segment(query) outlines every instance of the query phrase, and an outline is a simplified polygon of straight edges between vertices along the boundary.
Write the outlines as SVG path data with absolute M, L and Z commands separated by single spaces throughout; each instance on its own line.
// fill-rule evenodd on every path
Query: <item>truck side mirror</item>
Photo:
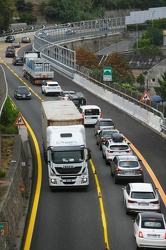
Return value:
M 91 158 L 91 151 L 88 147 L 87 149 L 87 159 L 90 160 Z

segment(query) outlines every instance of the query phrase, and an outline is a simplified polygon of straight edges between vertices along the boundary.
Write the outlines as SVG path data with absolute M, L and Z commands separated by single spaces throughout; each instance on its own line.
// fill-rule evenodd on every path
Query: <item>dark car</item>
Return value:
M 14 97 L 17 99 L 31 99 L 31 92 L 28 87 L 24 86 L 19 86 L 15 89 L 14 93 Z
M 30 37 L 22 37 L 21 42 L 22 43 L 31 43 L 31 41 Z
M 5 57 L 14 57 L 15 55 L 15 48 L 12 46 L 8 46 L 5 53 Z
M 69 94 L 68 99 L 72 101 L 73 101 L 73 102 L 77 108 L 78 108 L 83 105 L 86 105 L 86 99 L 84 95 L 85 94 L 80 93 L 82 92 L 77 92 L 74 94 Z
M 15 56 L 12 60 L 12 64 L 14 65 L 18 65 L 23 66 L 24 62 L 24 58 L 21 56 Z
M 101 130 L 96 136 L 96 144 L 99 145 L 99 149 L 102 150 L 102 146 L 107 140 L 112 138 L 112 134 L 115 133 L 119 132 L 115 129 L 109 129 L 107 130 Z
M 13 43 L 11 42 L 15 41 L 15 37 L 11 35 L 9 36 L 7 36 L 5 40 L 6 43 Z

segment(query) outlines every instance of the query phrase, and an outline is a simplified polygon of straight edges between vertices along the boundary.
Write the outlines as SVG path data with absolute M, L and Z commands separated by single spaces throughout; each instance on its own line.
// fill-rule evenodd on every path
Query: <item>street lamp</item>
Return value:
M 136 47 L 138 51 L 138 25 L 137 21 L 134 21 L 136 25 Z
M 154 13 L 157 11 L 153 11 L 152 14 L 152 26 L 154 29 Z

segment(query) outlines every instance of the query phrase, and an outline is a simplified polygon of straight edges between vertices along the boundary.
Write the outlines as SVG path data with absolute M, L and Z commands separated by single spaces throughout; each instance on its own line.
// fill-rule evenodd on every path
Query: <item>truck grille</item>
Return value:
M 66 175 L 70 174 L 71 175 L 78 174 L 81 170 L 81 166 L 78 167 L 70 168 L 68 168 L 56 167 L 56 172 L 57 170 L 58 174 L 65 174 L 63 175 L 67 174 Z

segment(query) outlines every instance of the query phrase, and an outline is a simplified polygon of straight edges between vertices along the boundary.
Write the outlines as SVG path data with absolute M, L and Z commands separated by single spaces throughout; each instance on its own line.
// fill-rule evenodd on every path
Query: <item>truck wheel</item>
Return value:
M 109 165 L 109 162 L 106 158 L 105 161 L 106 165 Z

